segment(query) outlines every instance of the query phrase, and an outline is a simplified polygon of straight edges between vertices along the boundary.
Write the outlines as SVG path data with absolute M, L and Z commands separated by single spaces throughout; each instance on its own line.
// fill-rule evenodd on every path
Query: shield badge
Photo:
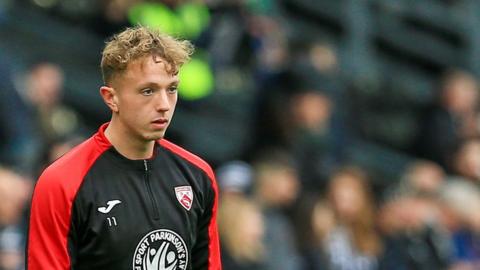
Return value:
M 178 186 L 180 187 L 175 187 L 175 191 L 176 197 L 179 202 L 186 210 L 190 210 L 193 202 L 193 192 L 191 186 Z

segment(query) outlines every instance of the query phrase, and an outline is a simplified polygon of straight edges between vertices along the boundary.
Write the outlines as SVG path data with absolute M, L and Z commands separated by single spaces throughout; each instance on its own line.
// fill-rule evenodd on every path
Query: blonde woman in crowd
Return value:
M 315 253 L 310 252 L 307 257 L 312 270 L 326 269 L 335 270 L 365 270 L 378 269 L 378 259 L 382 251 L 382 243 L 375 227 L 375 210 L 372 195 L 365 175 L 361 169 L 351 167 L 338 170 L 331 178 L 327 193 L 327 198 L 318 200 L 313 209 L 311 215 L 312 233 L 318 245 Z
M 226 195 L 222 197 L 219 210 L 219 232 L 222 243 L 222 264 L 224 268 L 230 270 L 265 269 L 263 264 L 265 251 L 262 239 L 264 235 L 264 222 L 260 211 L 257 205 L 240 195 Z

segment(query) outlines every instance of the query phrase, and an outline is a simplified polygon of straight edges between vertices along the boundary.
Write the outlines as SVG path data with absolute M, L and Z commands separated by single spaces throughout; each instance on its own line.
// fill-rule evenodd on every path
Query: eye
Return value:
M 168 90 L 169 93 L 176 93 L 178 88 L 178 86 L 171 86 Z
M 146 88 L 142 90 L 141 89 L 141 94 L 145 96 L 149 96 L 153 94 L 153 90 L 150 88 Z

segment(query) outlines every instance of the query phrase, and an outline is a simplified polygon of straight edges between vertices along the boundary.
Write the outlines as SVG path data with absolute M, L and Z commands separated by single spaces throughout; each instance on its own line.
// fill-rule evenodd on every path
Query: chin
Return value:
M 148 141 L 159 140 L 164 138 L 165 132 L 153 132 L 149 134 L 147 134 L 143 137 Z

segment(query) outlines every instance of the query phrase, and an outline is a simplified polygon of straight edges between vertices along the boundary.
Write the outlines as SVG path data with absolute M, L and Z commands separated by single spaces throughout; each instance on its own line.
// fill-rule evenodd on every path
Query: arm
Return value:
M 33 194 L 29 224 L 29 228 L 26 255 L 26 261 L 27 269 L 34 270 L 41 270 L 45 269 L 54 270 L 63 270 L 71 268 L 71 261 L 68 244 L 68 237 L 70 226 L 71 207 L 72 203 L 65 188 L 53 173 L 44 172 L 38 181 Z
M 206 270 L 221 270 L 220 251 L 219 239 L 217 225 L 218 192 L 218 190 L 215 179 L 209 176 L 211 185 L 208 191 L 206 198 L 206 207 L 197 227 L 197 240 L 192 251 L 192 263 L 193 269 Z

